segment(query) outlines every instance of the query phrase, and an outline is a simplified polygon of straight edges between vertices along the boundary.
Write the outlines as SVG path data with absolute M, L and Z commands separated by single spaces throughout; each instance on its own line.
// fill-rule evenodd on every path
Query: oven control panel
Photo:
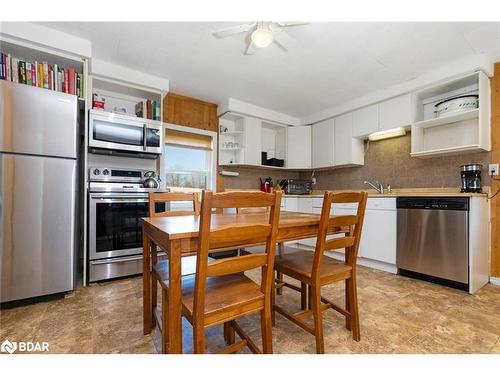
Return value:
M 142 182 L 145 178 L 145 174 L 148 170 L 136 170 L 115 168 L 105 167 L 93 167 L 89 169 L 89 177 L 90 181 L 96 181 L 119 182 Z

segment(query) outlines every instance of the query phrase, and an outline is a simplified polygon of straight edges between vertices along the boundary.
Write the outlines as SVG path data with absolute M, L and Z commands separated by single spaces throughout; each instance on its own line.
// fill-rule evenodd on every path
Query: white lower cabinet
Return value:
M 396 198 L 378 198 L 374 197 L 368 199 L 358 256 L 358 263 L 370 267 L 396 273 L 396 239 L 397 221 Z M 349 215 L 356 214 L 357 204 L 339 204 L 332 206 L 331 215 Z M 316 197 L 313 201 L 313 213 L 321 214 L 322 199 Z M 343 259 L 344 255 L 344 248 L 332 253 L 333 258 Z M 309 246 L 315 246 L 315 242 Z
M 395 206 L 394 209 L 366 209 L 359 253 L 360 257 L 396 265 L 396 240 L 397 212 Z M 382 199 L 393 199 L 391 198 L 379 198 Z
M 308 213 L 312 213 L 312 206 L 313 198 L 309 198 L 301 197 L 303 198 L 291 197 L 286 197 L 282 199 L 285 201 L 284 211 L 299 212 Z M 314 246 L 311 241 L 311 239 L 305 239 L 295 242 L 302 245 L 310 246 Z
M 298 212 L 298 202 L 299 198 L 291 197 L 283 197 L 282 200 L 283 203 L 284 201 L 284 211 Z

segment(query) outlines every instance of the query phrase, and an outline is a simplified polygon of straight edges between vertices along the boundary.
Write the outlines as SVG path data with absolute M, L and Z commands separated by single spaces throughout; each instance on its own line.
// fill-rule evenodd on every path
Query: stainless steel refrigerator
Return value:
M 0 292 L 0 303 L 64 292 L 73 289 L 75 277 L 75 240 L 78 116 L 77 96 L 0 80 Z

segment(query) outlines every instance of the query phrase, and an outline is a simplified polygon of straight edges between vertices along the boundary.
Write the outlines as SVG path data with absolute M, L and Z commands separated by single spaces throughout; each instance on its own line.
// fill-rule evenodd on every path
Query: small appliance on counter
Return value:
M 470 164 L 468 165 L 463 165 L 460 167 L 461 181 L 461 192 L 476 193 L 482 193 L 481 178 L 482 165 L 478 164 Z
M 279 182 L 280 187 L 284 190 L 285 194 L 302 195 L 306 195 L 311 194 L 312 190 L 312 180 L 290 179 L 286 179 Z

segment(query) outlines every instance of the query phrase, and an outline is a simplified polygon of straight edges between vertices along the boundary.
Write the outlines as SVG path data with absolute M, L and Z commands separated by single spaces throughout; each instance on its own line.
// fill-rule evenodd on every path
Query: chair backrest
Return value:
M 268 208 L 270 207 L 248 207 L 246 208 L 240 207 L 235 209 L 238 214 L 249 214 L 264 213 L 268 213 L 270 209 Z
M 159 193 L 149 192 L 149 216 L 152 217 L 183 216 L 188 215 L 199 215 L 200 210 L 199 207 L 199 195 L 197 192 L 191 193 L 173 192 Z M 155 210 L 156 203 L 169 203 L 172 202 L 191 202 L 193 209 L 191 210 L 169 210 L 161 212 L 156 212 L 156 208 Z
M 325 192 L 323 202 L 319 229 L 316 243 L 315 256 L 312 273 L 312 277 L 319 277 L 322 257 L 325 251 L 340 249 L 345 248 L 345 263 L 354 268 L 356 262 L 362 230 L 368 193 L 364 192 L 355 192 L 341 193 Z M 331 208 L 333 203 L 357 203 L 357 210 L 355 215 L 330 216 Z M 327 232 L 333 228 L 338 228 L 339 235 L 332 239 L 327 239 Z
M 281 192 L 274 193 L 252 192 L 232 192 L 214 193 L 205 189 L 202 196 L 202 205 L 200 217 L 198 244 L 198 254 L 195 285 L 194 313 L 198 319 L 203 319 L 205 300 L 204 301 L 206 281 L 208 277 L 221 276 L 239 273 L 255 268 L 262 267 L 261 291 L 265 294 L 270 293 L 273 281 L 273 273 L 275 249 L 279 223 Z M 239 208 L 259 208 L 257 207 L 268 208 L 269 212 L 262 221 L 248 220 L 249 215 L 233 215 L 230 220 L 235 221 L 216 229 L 211 229 L 213 209 Z M 227 258 L 208 263 L 208 254 L 213 250 L 218 249 L 244 247 L 248 244 L 266 243 L 265 253 L 244 255 Z

